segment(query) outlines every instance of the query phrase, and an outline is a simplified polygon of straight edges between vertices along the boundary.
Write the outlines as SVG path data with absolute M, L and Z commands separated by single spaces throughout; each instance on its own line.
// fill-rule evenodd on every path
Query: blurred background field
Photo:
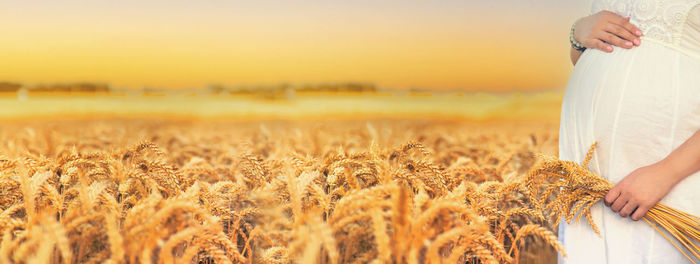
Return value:
M 284 119 L 307 118 L 409 117 L 461 118 L 467 120 L 556 120 L 559 116 L 560 105 L 562 94 L 549 92 L 507 93 L 461 92 L 407 92 L 385 91 L 361 92 L 300 92 L 231 94 L 183 93 L 166 92 L 130 93 L 48 92 L 30 92 L 22 91 L 18 93 L 6 93 L 0 96 L 0 118 L 5 119 L 88 117 L 141 116 L 206 119 L 231 119 L 280 118 Z
M 572 66 L 569 60 L 567 39 L 569 27 L 576 18 L 588 13 L 591 1 L 444 1 L 436 4 L 419 1 L 329 1 L 306 0 L 293 3 L 269 0 L 257 1 L 217 1 L 202 3 L 187 1 L 124 1 L 116 3 L 74 0 L 38 5 L 13 0 L 0 3 L 0 25 L 14 25 L 0 28 L 5 40 L 0 43 L 0 119 L 43 117 L 144 115 L 195 118 L 272 118 L 386 116 L 456 117 L 472 120 L 501 119 L 556 119 L 565 84 Z

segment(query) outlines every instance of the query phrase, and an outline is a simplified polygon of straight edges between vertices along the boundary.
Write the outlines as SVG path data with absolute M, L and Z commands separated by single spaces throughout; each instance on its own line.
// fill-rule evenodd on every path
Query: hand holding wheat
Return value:
M 611 210 L 618 213 L 622 217 L 629 217 L 636 221 L 641 219 L 645 214 L 665 196 L 669 193 L 673 186 L 679 182 L 673 177 L 668 177 L 669 171 L 662 163 L 657 163 L 649 166 L 642 167 L 634 171 L 624 178 L 607 193 L 604 199 L 606 205 L 610 206 Z
M 585 169 L 590 161 L 596 145 L 595 142 L 589 150 L 581 166 L 571 161 L 563 161 L 550 157 L 543 157 L 544 161 L 529 172 L 526 181 L 529 191 L 530 199 L 543 214 L 546 210 L 556 226 L 563 217 L 569 224 L 576 216 L 576 222 L 584 215 L 594 231 L 600 236 L 600 232 L 591 215 L 590 208 L 607 194 L 614 186 L 611 182 Z M 689 253 L 696 258 L 700 258 L 700 248 L 696 245 L 700 238 L 700 218 L 680 211 L 659 203 L 654 206 L 641 218 L 654 228 L 688 258 L 693 263 L 697 263 L 687 254 Z M 666 235 L 659 227 L 671 234 L 675 241 Z M 559 193 L 555 195 L 557 189 Z

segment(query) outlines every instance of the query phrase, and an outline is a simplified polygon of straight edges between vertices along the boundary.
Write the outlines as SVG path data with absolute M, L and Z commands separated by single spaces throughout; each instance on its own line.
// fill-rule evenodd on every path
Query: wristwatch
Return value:
M 586 50 L 586 47 L 582 44 L 576 40 L 575 41 L 574 34 L 574 30 L 576 25 L 580 19 L 579 19 L 575 21 L 572 26 L 571 26 L 569 39 L 571 44 L 571 47 L 579 51 L 583 51 L 582 52 Z

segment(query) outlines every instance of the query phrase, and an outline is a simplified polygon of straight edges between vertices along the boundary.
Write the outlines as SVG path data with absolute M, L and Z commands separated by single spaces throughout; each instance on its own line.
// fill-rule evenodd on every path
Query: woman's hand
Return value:
M 629 18 L 625 18 L 613 12 L 607 11 L 602 11 L 597 13 L 580 19 L 574 29 L 574 39 L 579 42 L 587 48 L 593 48 L 612 53 L 613 49 L 609 44 L 629 49 L 635 46 L 639 46 L 641 41 L 639 38 L 642 34 L 641 30 L 629 22 Z
M 679 177 L 675 175 L 671 175 L 674 170 L 665 163 L 661 162 L 648 166 L 642 167 L 634 171 L 623 179 L 608 192 L 604 198 L 605 204 L 611 207 L 614 212 L 619 212 L 620 216 L 625 217 L 630 216 L 635 221 L 639 220 L 668 193 L 677 182 Z
M 651 165 L 640 168 L 632 172 L 611 189 L 604 198 L 605 203 L 615 212 L 619 212 L 622 217 L 626 217 L 630 215 L 632 219 L 636 221 L 641 219 L 647 212 L 651 208 L 657 204 L 673 187 L 684 179 L 700 171 L 700 130 L 697 130 L 691 137 L 686 140 L 677 148 L 670 153 L 667 157 L 660 161 Z

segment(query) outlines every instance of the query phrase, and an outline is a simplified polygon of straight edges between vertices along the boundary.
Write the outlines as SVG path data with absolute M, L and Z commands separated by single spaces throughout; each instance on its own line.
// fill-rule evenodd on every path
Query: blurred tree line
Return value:
M 26 89 L 31 92 L 72 92 L 95 93 L 106 93 L 110 91 L 109 86 L 105 84 L 83 83 L 61 84 L 42 84 L 31 86 L 25 86 L 21 84 L 17 83 L 9 82 L 0 82 L 0 92 L 19 92 L 22 88 Z
M 29 86 L 13 82 L 0 82 L 0 93 L 30 93 L 35 92 L 50 93 L 54 92 L 59 93 L 83 93 L 93 94 L 101 93 L 108 94 L 137 93 L 145 96 L 162 95 L 175 95 L 180 94 L 195 95 L 199 94 L 206 95 L 218 95 L 249 96 L 262 99 L 293 99 L 297 93 L 322 94 L 373 93 L 377 92 L 377 88 L 374 84 L 368 83 L 356 83 L 352 82 L 344 83 L 307 84 L 299 85 L 282 84 L 265 86 L 259 86 L 231 87 L 220 85 L 211 85 L 204 89 L 182 89 L 178 90 L 158 88 L 143 88 L 138 90 L 130 89 L 115 89 L 106 84 L 94 83 L 86 83 L 38 84 Z

